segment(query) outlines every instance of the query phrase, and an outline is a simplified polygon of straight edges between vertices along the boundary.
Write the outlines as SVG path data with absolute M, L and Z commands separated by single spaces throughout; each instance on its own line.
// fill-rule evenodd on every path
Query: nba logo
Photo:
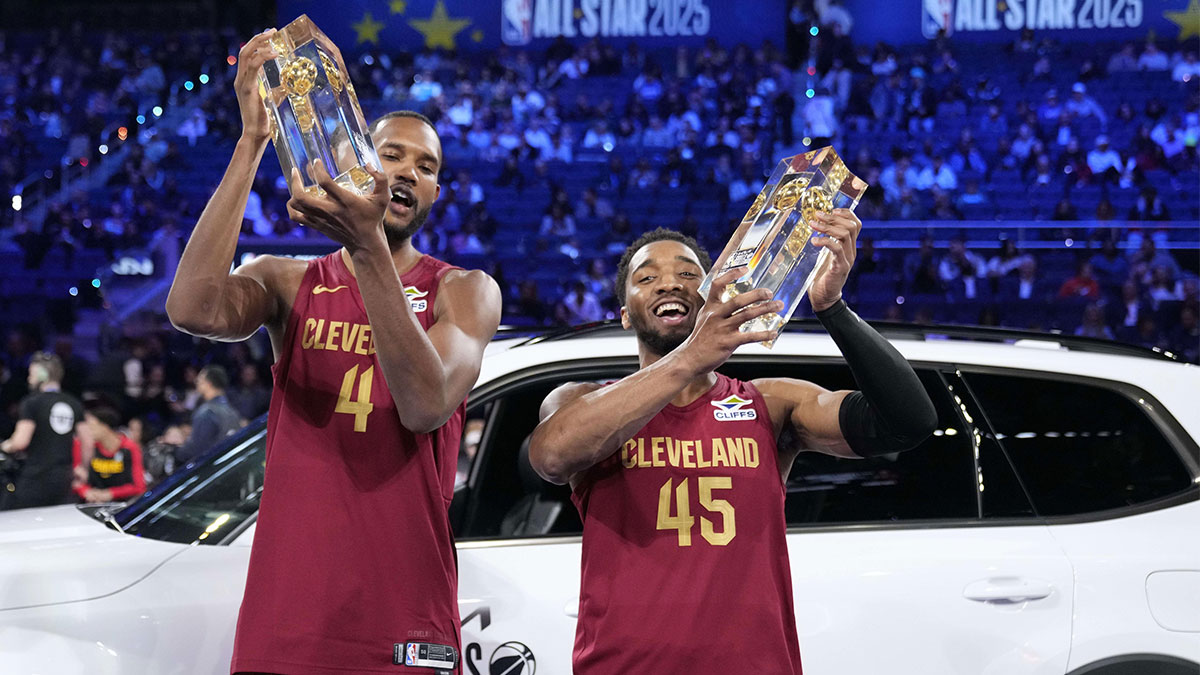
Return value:
M 502 41 L 506 44 L 512 46 L 520 46 L 529 44 L 532 39 L 532 8 L 533 0 L 502 0 L 501 33 Z
M 953 9 L 953 0 L 921 0 L 922 4 L 921 20 L 922 32 L 927 39 L 934 39 L 938 37 L 939 31 L 943 30 L 948 37 L 952 33 Z

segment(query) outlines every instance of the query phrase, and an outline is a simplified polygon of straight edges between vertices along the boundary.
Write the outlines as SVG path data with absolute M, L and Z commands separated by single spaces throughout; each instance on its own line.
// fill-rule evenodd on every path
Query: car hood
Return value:
M 0 512 L 0 611 L 18 608 L 87 600 L 118 592 L 143 579 L 172 556 L 187 549 L 185 545 L 148 540 L 117 532 L 71 505 Z

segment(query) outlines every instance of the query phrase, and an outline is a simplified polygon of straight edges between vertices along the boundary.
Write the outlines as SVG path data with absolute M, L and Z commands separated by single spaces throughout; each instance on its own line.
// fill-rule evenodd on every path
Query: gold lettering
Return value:
M 693 455 L 693 441 L 680 441 L 678 443 L 682 446 L 683 468 L 696 468 Z
M 725 446 L 721 438 L 712 438 L 712 467 L 725 466 L 729 466 L 729 461 L 726 454 Z
M 638 441 L 637 466 L 644 467 L 648 467 L 649 463 L 646 458 L 644 453 L 645 449 L 643 439 L 639 438 Z
M 679 467 L 680 463 L 681 444 L 675 441 L 671 438 L 667 438 L 667 443 L 668 461 L 670 466 Z
M 727 438 L 729 452 L 730 466 L 745 467 L 745 451 L 742 443 L 742 439 L 738 438 Z
M 637 442 L 635 439 L 630 439 L 623 445 L 621 453 L 622 463 L 625 468 L 633 468 L 636 464 L 636 455 L 631 455 L 631 451 Z
M 335 321 L 330 321 L 328 336 L 326 336 L 325 349 L 328 350 L 336 350 L 340 330 L 345 326 L 345 322 Z
M 746 466 L 749 468 L 757 468 L 759 464 L 759 456 L 757 442 L 752 438 L 745 438 L 744 440 L 746 452 Z
M 703 439 L 698 439 L 693 443 L 695 443 L 697 462 L 697 468 L 709 468 L 711 465 L 710 461 L 705 458 L 703 451 Z
M 312 349 L 325 349 L 325 345 L 323 341 L 323 332 L 325 323 L 325 319 L 318 319 L 316 325 L 314 333 L 314 339 L 312 345 Z
M 665 463 L 662 458 L 663 446 L 664 439 L 661 437 L 653 437 L 651 440 L 651 465 L 654 467 L 664 467 Z
M 341 350 L 345 352 L 350 352 L 354 343 L 361 325 L 357 324 L 348 324 L 350 331 L 343 331 L 341 343 Z
M 371 329 L 369 325 L 359 325 L 358 336 L 354 351 L 360 355 L 367 355 L 367 347 L 370 346 L 372 347 L 371 353 L 374 353 L 373 349 L 373 345 L 370 344 L 370 337 Z
M 315 338 L 314 332 L 317 324 L 317 320 L 311 317 L 306 320 L 303 333 L 302 344 L 302 349 L 311 349 Z

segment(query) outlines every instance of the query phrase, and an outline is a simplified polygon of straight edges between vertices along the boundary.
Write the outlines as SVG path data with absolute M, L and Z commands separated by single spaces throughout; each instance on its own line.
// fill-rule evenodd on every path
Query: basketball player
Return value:
M 482 272 L 460 270 L 418 252 L 410 242 L 440 192 L 441 144 L 429 121 L 414 112 L 388 113 L 370 127 L 385 172 L 368 169 L 375 182 L 374 192 L 361 197 L 337 185 L 319 164 L 313 167 L 324 196 L 301 194 L 288 202 L 289 216 L 342 244 L 337 252 L 310 262 L 263 255 L 229 273 L 248 193 L 270 135 L 267 114 L 257 91 L 256 71 L 273 54 L 267 32 L 253 37 L 241 50 L 235 83 L 244 129 L 225 175 L 196 226 L 183 255 L 166 306 L 174 325 L 193 335 L 227 341 L 246 339 L 265 324 L 275 352 L 274 383 L 269 414 L 265 480 L 235 642 L 232 670 L 282 673 L 461 672 L 456 560 L 447 510 L 452 494 L 466 396 L 477 378 L 484 349 L 500 322 L 500 295 L 496 283 Z
M 764 288 L 721 301 L 722 288 L 740 274 L 735 271 L 716 279 L 706 303 L 697 290 L 711 262 L 692 238 L 662 229 L 645 234 L 626 251 L 616 276 L 623 325 L 637 333 L 641 369 L 613 384 L 571 383 L 552 391 L 542 406 L 542 421 L 532 436 L 529 459 L 543 477 L 558 484 L 569 482 L 583 522 L 582 582 L 574 656 L 575 671 L 586 675 L 628 673 L 801 673 L 801 663 L 793 609 L 784 515 L 785 481 L 797 452 L 807 449 L 852 459 L 910 449 L 931 433 L 936 422 L 934 407 L 912 369 L 890 344 L 849 310 L 841 298 L 861 224 L 849 211 L 839 210 L 814 225 L 817 245 L 832 250 L 832 263 L 816 279 L 808 294 L 818 316 L 842 351 L 862 390 L 831 392 L 809 382 L 778 378 L 742 382 L 713 372 L 741 345 L 769 338 L 768 332 L 738 332 L 743 321 L 783 308 Z

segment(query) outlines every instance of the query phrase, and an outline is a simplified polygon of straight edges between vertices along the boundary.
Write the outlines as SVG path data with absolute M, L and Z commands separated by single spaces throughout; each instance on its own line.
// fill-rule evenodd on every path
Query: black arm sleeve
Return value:
M 861 456 L 868 457 L 897 452 L 915 447 L 932 433 L 937 423 L 937 414 L 932 402 L 912 367 L 892 345 L 851 310 L 842 299 L 834 305 L 816 314 L 841 351 L 860 389 L 845 397 L 839 411 L 839 421 L 842 432 L 852 450 Z

